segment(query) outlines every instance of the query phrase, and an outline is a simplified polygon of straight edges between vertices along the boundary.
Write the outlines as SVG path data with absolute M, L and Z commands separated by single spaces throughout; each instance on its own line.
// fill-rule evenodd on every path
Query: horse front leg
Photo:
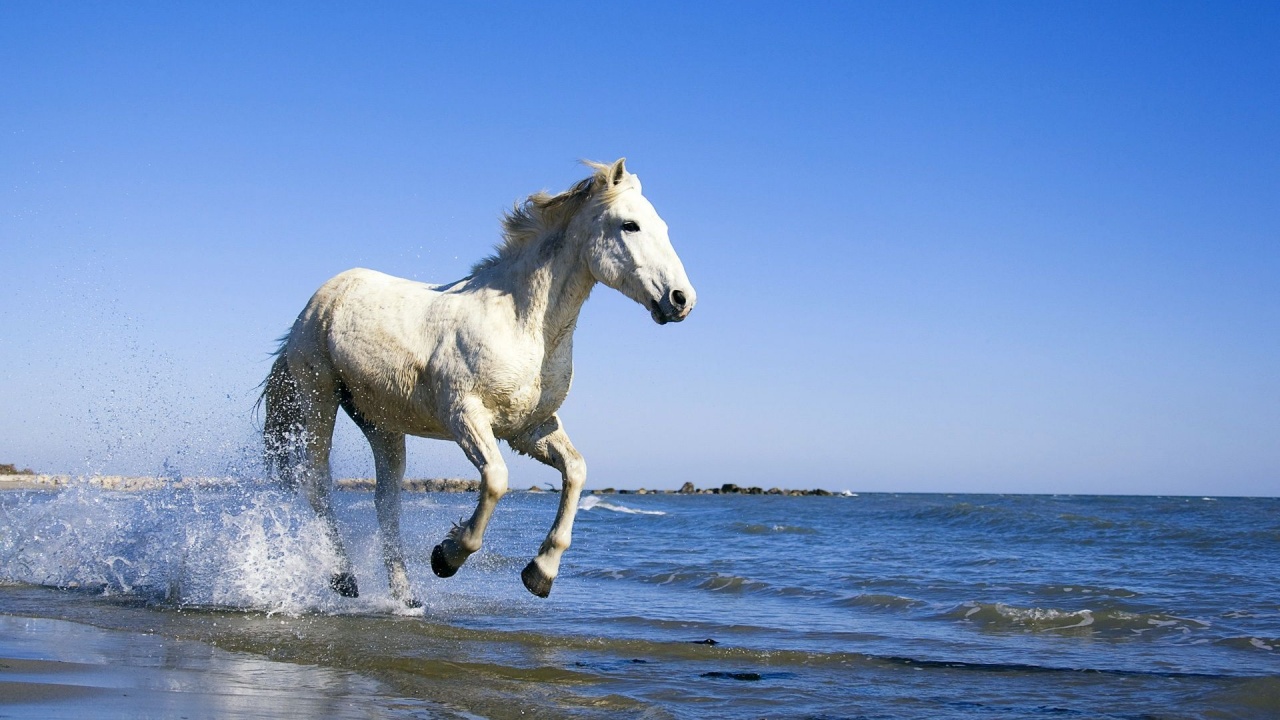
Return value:
M 586 473 L 585 461 L 571 443 L 557 416 L 553 417 L 524 436 L 512 442 L 514 448 L 560 471 L 563 479 L 558 510 L 554 522 L 537 555 L 521 572 L 522 583 L 534 595 L 545 598 L 550 594 L 552 585 L 558 573 L 563 552 L 569 548 L 572 540 L 572 530 L 581 491 L 585 483 Z
M 431 559 L 432 571 L 439 577 L 445 578 L 453 576 L 468 557 L 481 547 L 485 530 L 498 501 L 508 490 L 508 472 L 491 427 L 488 412 L 478 400 L 464 405 L 450 420 L 451 429 L 458 444 L 480 473 L 481 478 L 477 506 L 470 518 L 454 528 L 442 542 L 433 548 Z

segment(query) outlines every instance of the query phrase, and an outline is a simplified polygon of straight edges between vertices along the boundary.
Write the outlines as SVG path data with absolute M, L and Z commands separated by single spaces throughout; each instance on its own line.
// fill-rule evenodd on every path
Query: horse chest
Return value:
M 496 382 L 491 398 L 490 408 L 493 413 L 494 427 L 501 432 L 517 431 L 541 422 L 556 412 L 567 396 L 572 377 L 572 365 L 567 358 L 553 358 L 541 363 L 530 364 L 507 376 L 506 382 Z

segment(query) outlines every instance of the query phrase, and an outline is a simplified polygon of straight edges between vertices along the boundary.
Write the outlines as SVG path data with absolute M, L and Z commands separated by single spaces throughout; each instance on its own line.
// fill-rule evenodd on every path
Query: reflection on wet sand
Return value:
M 211 718 L 310 717 L 342 718 L 442 716 L 429 705 L 420 701 L 390 697 L 379 682 L 351 673 L 333 669 L 277 662 L 247 654 L 225 651 L 205 644 L 153 635 L 113 631 L 65 621 L 0 615 L 0 715 L 7 717 L 160 717 Z

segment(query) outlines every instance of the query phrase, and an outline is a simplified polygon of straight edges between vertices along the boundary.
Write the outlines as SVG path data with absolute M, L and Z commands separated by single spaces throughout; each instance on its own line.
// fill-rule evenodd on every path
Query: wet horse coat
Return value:
M 433 286 L 358 268 L 341 273 L 318 288 L 283 341 L 264 389 L 266 458 L 284 483 L 300 488 L 323 521 L 339 553 L 330 584 L 340 595 L 357 596 L 357 584 L 339 534 L 331 501 L 330 446 L 338 407 L 347 412 L 371 444 L 376 466 L 375 504 L 392 595 L 410 607 L 419 604 L 410 591 L 399 530 L 400 491 L 405 469 L 405 435 L 456 441 L 481 475 L 476 511 L 432 550 L 431 563 L 435 574 L 448 578 L 479 548 L 495 504 L 508 489 L 508 474 L 497 440 L 560 470 L 564 484 L 556 517 L 538 553 L 520 574 L 525 587 L 538 596 L 547 597 L 570 542 L 574 516 L 586 473 L 585 463 L 570 441 L 557 414 L 572 384 L 572 339 L 581 307 L 597 282 L 614 288 L 646 307 L 658 324 L 685 319 L 697 297 L 669 240 L 666 225 L 642 193 L 639 181 L 620 160 L 608 165 L 590 163 L 594 174 L 560 195 L 534 194 L 504 217 L 504 240 L 495 255 L 476 265 L 471 276 L 447 285 Z

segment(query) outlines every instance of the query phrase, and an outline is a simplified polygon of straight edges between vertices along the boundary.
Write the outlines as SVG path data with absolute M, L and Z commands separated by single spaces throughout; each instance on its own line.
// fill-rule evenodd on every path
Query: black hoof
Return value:
M 346 572 L 337 573 L 332 576 L 329 584 L 331 589 L 341 596 L 346 597 L 354 598 L 359 596 L 357 581 L 353 574 Z
M 522 581 L 527 590 L 536 596 L 543 598 L 548 597 L 550 593 L 554 579 L 547 577 L 534 561 L 530 561 L 523 570 L 521 574 Z
M 403 601 L 404 605 L 407 609 L 417 609 L 422 607 L 423 603 L 416 599 L 412 598 L 408 598 Z
M 434 547 L 431 556 L 431 564 L 433 572 L 438 576 L 442 578 L 447 578 L 455 575 L 459 567 L 451 566 L 446 559 L 441 544 Z

